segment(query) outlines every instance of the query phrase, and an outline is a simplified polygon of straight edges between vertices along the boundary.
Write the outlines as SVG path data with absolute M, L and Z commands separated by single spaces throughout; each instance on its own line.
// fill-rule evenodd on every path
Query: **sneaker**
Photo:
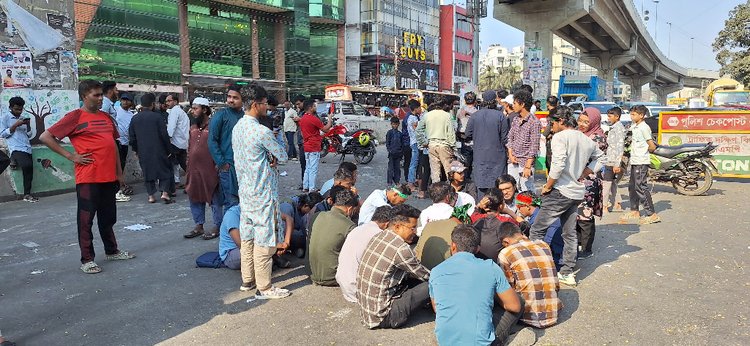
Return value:
M 38 202 L 38 198 L 35 197 L 31 195 L 25 195 L 23 199 L 25 201 L 30 203 L 34 203 Z
M 297 161 L 300 160 L 296 157 L 293 157 L 289 160 L 293 161 Z
M 129 202 L 131 199 L 131 197 L 126 195 L 121 191 L 118 191 L 116 195 L 116 201 L 119 202 Z
M 301 248 L 297 248 L 294 252 L 294 254 L 296 257 L 301 259 L 305 257 L 305 249 Z
M 282 171 L 280 174 L 281 177 L 284 177 L 288 175 L 288 173 L 286 171 Z
M 639 222 L 641 225 L 645 225 L 657 223 L 661 222 L 661 218 L 656 214 L 652 214 L 652 215 L 641 218 Z
M 578 255 L 577 259 L 586 259 L 594 256 L 592 251 L 581 251 L 583 252 L 579 252 Z
M 256 288 L 256 286 L 254 282 L 247 283 L 243 282 L 240 287 L 239 290 L 244 292 L 252 290 Z
M 558 273 L 558 278 L 560 282 L 561 283 L 570 286 L 574 287 L 578 285 L 575 278 L 575 274 L 571 273 L 571 274 L 564 275 L 560 273 Z
M 110 255 L 106 255 L 106 260 L 110 261 L 119 260 L 127 260 L 135 258 L 136 256 L 126 251 L 120 251 L 116 254 Z
M 256 299 L 278 299 L 285 298 L 291 295 L 291 291 L 290 293 L 289 290 L 279 288 L 272 286 L 271 288 L 265 291 L 258 291 L 256 294 Z
M 629 212 L 619 218 L 619 224 L 627 224 L 633 221 L 636 221 L 640 219 L 640 213 L 636 214 L 632 212 Z

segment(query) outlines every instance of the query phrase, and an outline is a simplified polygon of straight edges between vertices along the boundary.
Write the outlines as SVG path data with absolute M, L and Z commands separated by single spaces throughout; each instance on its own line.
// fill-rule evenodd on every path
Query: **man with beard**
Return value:
M 155 95 L 149 92 L 141 97 L 141 111 L 132 119 L 129 131 L 129 143 L 134 152 L 138 157 L 143 174 L 143 178 L 147 191 L 149 203 L 155 203 L 156 199 L 152 196 L 157 192 L 156 182 L 158 179 L 162 202 L 169 204 L 175 201 L 169 196 L 175 183 L 170 160 L 170 141 L 167 131 L 165 119 L 161 114 L 154 111 Z

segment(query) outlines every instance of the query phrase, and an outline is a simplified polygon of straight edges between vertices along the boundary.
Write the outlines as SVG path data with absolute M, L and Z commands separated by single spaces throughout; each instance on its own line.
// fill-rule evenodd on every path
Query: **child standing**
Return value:
M 653 152 L 656 148 L 650 127 L 644 121 L 644 116 L 648 111 L 646 107 L 642 105 L 638 105 L 631 108 L 630 112 L 633 123 L 631 128 L 632 132 L 631 157 L 630 156 L 631 172 L 631 176 L 629 186 L 629 193 L 631 212 L 625 215 L 620 218 L 620 223 L 626 223 L 632 220 L 640 220 L 640 224 L 649 224 L 656 223 L 661 221 L 660 217 L 655 213 L 654 206 L 647 182 L 650 159 L 649 152 Z M 642 203 L 646 214 L 643 218 L 640 217 L 639 207 Z
M 390 186 L 399 184 L 400 180 L 400 167 L 403 156 L 403 147 L 402 134 L 399 129 L 400 120 L 396 117 L 392 117 L 390 120 L 391 127 L 386 136 L 386 146 L 388 153 L 387 184 Z

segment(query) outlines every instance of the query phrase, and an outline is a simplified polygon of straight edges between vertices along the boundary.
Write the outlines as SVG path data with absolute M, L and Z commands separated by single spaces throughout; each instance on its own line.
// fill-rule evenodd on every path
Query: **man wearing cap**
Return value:
M 122 93 L 120 96 L 120 104 L 114 107 L 116 112 L 116 123 L 119 135 L 119 153 L 121 169 L 124 173 L 129 149 L 129 127 L 134 114 L 132 110 L 134 104 L 132 97 L 129 93 Z M 127 186 L 122 186 L 116 195 L 116 201 L 121 202 L 129 201 L 131 198 L 124 193 L 129 190 L 132 192 L 132 189 Z
M 451 186 L 457 193 L 461 192 L 471 196 L 474 201 L 476 201 L 478 196 L 477 193 L 478 192 L 475 183 L 466 176 L 467 168 L 459 160 L 454 160 L 451 164 L 448 179 Z
M 378 207 L 386 205 L 394 206 L 403 204 L 411 193 L 411 190 L 407 184 L 403 183 L 386 190 L 375 190 L 369 195 L 360 208 L 360 212 L 358 221 L 358 225 L 361 225 L 365 223 L 370 222 L 375 211 Z
M 483 93 L 483 107 L 471 116 L 467 124 L 466 136 L 472 139 L 474 151 L 473 163 L 474 181 L 481 195 L 494 186 L 496 178 L 507 172 L 507 156 L 506 147 L 509 124 L 507 117 L 497 107 L 495 91 L 489 90 Z

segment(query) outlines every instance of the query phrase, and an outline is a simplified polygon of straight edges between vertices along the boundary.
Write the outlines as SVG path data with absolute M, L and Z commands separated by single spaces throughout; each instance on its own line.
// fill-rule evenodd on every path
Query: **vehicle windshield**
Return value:
M 607 111 L 612 108 L 616 106 L 616 104 L 612 103 L 595 103 L 597 104 L 584 103 L 583 106 L 585 108 L 592 107 L 598 109 L 603 116 L 601 117 L 606 117 Z
M 673 107 L 652 107 L 650 108 L 651 114 L 651 116 L 658 118 L 662 112 L 676 111 L 677 109 Z
M 713 106 L 734 104 L 750 105 L 750 91 L 732 91 L 730 92 L 718 92 L 714 94 L 713 102 Z

